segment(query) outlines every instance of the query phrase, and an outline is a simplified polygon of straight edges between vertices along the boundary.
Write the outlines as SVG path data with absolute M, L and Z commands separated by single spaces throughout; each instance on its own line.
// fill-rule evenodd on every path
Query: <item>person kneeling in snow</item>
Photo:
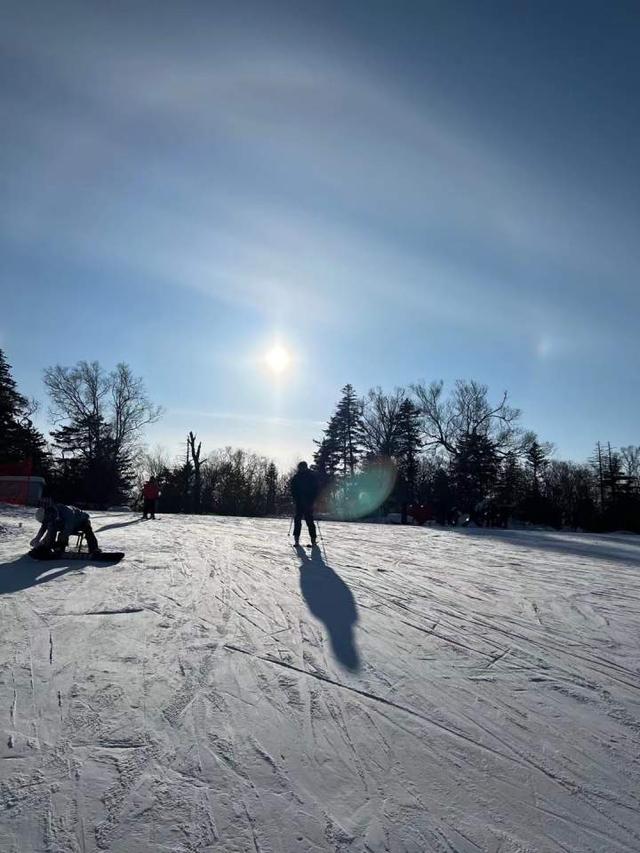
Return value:
M 66 548 L 71 535 L 84 534 L 90 554 L 100 553 L 100 549 L 91 525 L 90 517 L 87 513 L 75 507 L 53 503 L 40 508 L 36 512 L 36 518 L 41 524 L 40 529 L 30 544 L 34 548 L 47 548 L 62 555 Z

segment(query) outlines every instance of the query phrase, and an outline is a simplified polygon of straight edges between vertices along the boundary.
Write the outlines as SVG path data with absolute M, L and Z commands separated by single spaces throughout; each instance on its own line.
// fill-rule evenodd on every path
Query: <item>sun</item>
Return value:
M 291 356 L 288 350 L 278 343 L 266 352 L 265 357 L 265 364 L 270 371 L 275 374 L 281 374 L 287 370 L 291 363 Z

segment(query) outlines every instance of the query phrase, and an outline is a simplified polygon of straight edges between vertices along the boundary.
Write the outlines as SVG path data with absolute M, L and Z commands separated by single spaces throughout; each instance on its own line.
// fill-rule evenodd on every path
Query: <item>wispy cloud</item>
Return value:
M 365 324 L 384 304 L 390 311 L 399 299 L 427 322 L 444 321 L 463 329 L 473 324 L 517 337 L 529 323 L 527 301 L 534 308 L 539 292 L 581 274 L 580 288 L 598 287 L 602 276 L 627 275 L 625 236 L 606 225 L 606 215 L 591 216 L 582 189 L 566 187 L 560 200 L 554 187 L 507 149 L 492 149 L 465 117 L 426 96 L 419 103 L 378 76 L 344 60 L 328 62 L 292 43 L 283 51 L 244 42 L 206 49 L 178 37 L 167 55 L 157 47 L 154 32 L 119 39 L 107 17 L 102 22 L 113 37 L 97 37 L 97 25 L 78 13 L 90 37 L 76 40 L 53 21 L 54 31 L 15 28 L 11 34 L 13 55 L 56 95 L 47 103 L 22 91 L 3 94 L 2 106 L 14 143 L 4 178 L 11 202 L 2 226 L 12 238 L 105 267 L 154 278 L 168 286 L 196 288 L 214 298 L 257 308 L 268 316 L 313 317 L 315 322 L 341 326 L 344 317 Z M 554 283 L 533 282 L 526 266 L 544 269 Z M 570 319 L 580 325 L 581 307 L 573 305 Z M 567 318 L 567 304 L 557 308 Z

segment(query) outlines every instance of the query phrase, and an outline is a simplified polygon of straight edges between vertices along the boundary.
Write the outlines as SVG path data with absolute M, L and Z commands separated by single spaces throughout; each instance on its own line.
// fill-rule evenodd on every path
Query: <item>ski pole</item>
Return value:
M 293 524 L 293 517 L 292 515 L 290 522 L 290 523 L 288 534 L 288 538 L 291 534 L 291 532 Z
M 327 558 L 325 545 L 324 540 L 320 526 L 319 521 L 316 520 L 316 525 L 324 554 L 324 558 L 326 563 Z

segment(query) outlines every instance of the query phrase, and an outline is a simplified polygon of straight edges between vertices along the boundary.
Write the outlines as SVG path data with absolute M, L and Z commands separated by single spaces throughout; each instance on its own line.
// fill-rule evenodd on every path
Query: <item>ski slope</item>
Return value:
M 526 851 L 640 851 L 640 542 L 637 537 L 503 531 L 461 531 L 353 524 L 323 524 L 323 556 L 296 553 L 287 537 L 288 521 L 176 516 L 143 522 L 128 514 L 94 514 L 100 546 L 128 552 L 118 566 L 72 561 L 40 564 L 23 555 L 37 527 L 29 510 L 0 509 L 0 758 L 0 849 L 3 853 L 121 851 L 296 853 L 310 851 L 441 851 L 507 853 Z

